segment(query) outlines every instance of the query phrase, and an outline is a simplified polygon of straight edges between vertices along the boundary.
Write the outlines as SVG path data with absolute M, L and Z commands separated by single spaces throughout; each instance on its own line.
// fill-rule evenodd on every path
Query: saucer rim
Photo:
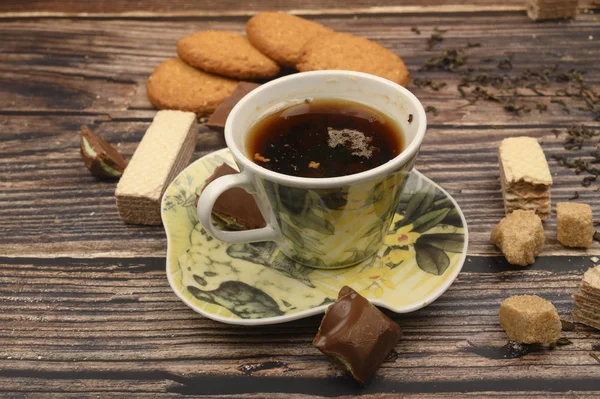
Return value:
M 248 319 L 224 317 L 206 312 L 198 308 L 178 290 L 170 272 L 169 251 L 171 244 L 171 239 L 165 217 L 163 204 L 171 186 L 183 173 L 197 163 L 203 162 L 205 158 L 212 157 L 227 152 L 231 152 L 227 147 L 209 153 L 201 157 L 184 168 L 167 187 L 161 199 L 161 218 L 167 239 L 167 247 L 165 259 L 165 269 L 170 287 L 180 300 L 196 312 L 210 319 L 231 325 L 254 326 L 279 324 L 305 318 L 324 313 L 330 304 L 323 305 L 286 315 L 255 319 Z M 457 209 L 463 223 L 464 237 L 464 245 L 460 260 L 459 265 L 440 287 L 427 297 L 411 306 L 404 306 L 400 308 L 395 308 L 378 299 L 373 300 L 367 298 L 371 303 L 379 307 L 384 308 L 399 314 L 409 313 L 420 309 L 432 303 L 445 293 L 454 282 L 463 268 L 468 252 L 469 234 L 466 219 L 462 210 L 454 198 L 443 188 L 415 168 L 409 173 L 416 173 L 440 190 L 449 198 Z

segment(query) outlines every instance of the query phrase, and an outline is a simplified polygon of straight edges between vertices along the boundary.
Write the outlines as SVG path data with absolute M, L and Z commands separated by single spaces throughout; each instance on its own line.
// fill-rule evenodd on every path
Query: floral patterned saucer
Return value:
M 275 243 L 229 244 L 213 238 L 207 234 L 197 219 L 195 205 L 196 195 L 215 168 L 224 162 L 236 167 L 228 149 L 223 149 L 201 158 L 182 171 L 166 190 L 162 200 L 162 218 L 168 239 L 167 260 L 167 276 L 172 289 L 191 308 L 208 318 L 227 323 L 243 325 L 257 325 L 281 323 L 321 313 L 334 301 L 341 286 L 348 285 L 377 305 L 399 313 L 407 313 L 421 308 L 432 302 L 448 289 L 459 273 L 466 258 L 468 235 L 465 218 L 455 201 L 441 188 L 417 171 L 411 172 L 406 188 L 398 204 L 395 217 L 384 243 L 375 257 L 350 268 L 331 270 L 314 269 L 297 264 L 281 254 Z

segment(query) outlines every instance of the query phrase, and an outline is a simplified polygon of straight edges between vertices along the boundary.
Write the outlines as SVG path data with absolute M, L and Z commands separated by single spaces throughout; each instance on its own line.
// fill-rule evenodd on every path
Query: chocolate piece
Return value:
M 247 94 L 261 85 L 249 82 L 240 82 L 230 96 L 223 101 L 212 114 L 205 125 L 212 130 L 223 133 L 226 121 L 229 114 L 235 105 Z
M 127 162 L 115 148 L 85 126 L 81 126 L 81 132 L 80 136 L 81 140 L 80 147 L 80 151 L 85 165 L 95 177 L 102 179 L 118 178 L 122 176 L 123 172 L 127 165 Z
M 330 358 L 334 364 L 350 374 L 358 382 L 363 384 L 370 379 L 393 348 L 401 338 L 402 332 L 399 326 L 379 310 L 366 299 L 349 287 L 345 286 L 340 290 L 337 301 L 330 306 L 322 320 L 318 333 L 313 341 L 313 345 Z
M 253 196 L 241 188 L 233 188 L 222 193 L 215 203 L 212 212 L 213 216 L 220 220 L 229 227 L 236 230 L 240 230 L 260 228 L 267 226 Z M 219 177 L 226 175 L 240 173 L 227 164 L 223 162 L 206 181 L 204 187 Z

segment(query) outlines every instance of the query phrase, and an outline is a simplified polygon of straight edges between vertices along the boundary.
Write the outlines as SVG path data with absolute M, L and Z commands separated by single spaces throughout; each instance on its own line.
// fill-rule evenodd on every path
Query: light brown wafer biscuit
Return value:
M 177 44 L 177 51 L 180 58 L 188 64 L 204 71 L 242 80 L 268 78 L 277 74 L 279 70 L 277 63 L 263 54 L 253 46 L 244 35 L 230 31 L 201 31 L 180 39 Z
M 510 199 L 506 199 L 508 205 L 530 205 L 538 207 L 543 207 L 547 206 L 549 207 L 551 202 L 549 198 L 542 199 L 536 198 L 516 198 Z
M 586 311 L 589 313 L 596 313 L 598 318 L 600 318 L 600 302 L 593 300 L 589 300 L 585 298 L 578 295 L 574 295 L 573 297 L 575 301 L 576 306 L 581 310 Z
M 161 224 L 160 203 L 163 194 L 167 187 L 180 171 L 188 164 L 193 152 L 197 137 L 197 126 L 196 115 L 190 112 L 172 111 L 163 110 L 157 113 L 152 123 L 146 132 L 118 184 L 116 190 L 117 206 L 120 216 L 126 223 L 155 225 Z
M 576 310 L 572 313 L 577 322 L 593 327 L 600 330 L 600 319 L 597 319 L 591 318 L 586 315 L 581 311 L 580 310 Z
M 330 35 L 314 37 L 303 46 L 299 62 L 296 67 L 299 71 L 330 70 L 336 69 L 343 70 L 348 70 L 368 73 L 385 78 L 404 86 L 409 83 L 409 73 L 405 65 L 399 56 L 379 44 L 364 38 L 345 33 L 335 33 Z
M 600 265 L 588 269 L 584 274 L 584 277 L 581 284 L 591 290 L 595 290 L 600 292 Z
M 551 215 L 551 202 L 549 188 L 552 183 L 550 172 L 544 153 L 536 139 L 528 137 L 516 137 L 503 140 L 499 147 L 500 178 L 506 214 L 518 209 L 533 210 L 544 220 Z
M 264 54 L 281 65 L 289 67 L 294 67 L 298 61 L 301 53 L 301 48 L 310 38 L 327 34 L 332 33 L 332 30 L 312 21 L 288 14 L 280 12 L 262 12 L 253 16 L 246 24 L 246 31 L 249 41 Z
M 541 147 L 535 138 L 527 137 L 515 137 L 503 140 L 499 148 L 499 158 L 501 162 L 507 186 L 518 183 L 529 183 L 535 186 L 549 186 L 553 183 L 547 161 Z
M 597 310 L 593 308 L 581 307 L 577 309 L 580 313 L 582 315 L 589 319 L 594 320 L 600 322 L 600 311 Z
M 595 289 L 587 284 L 583 282 L 582 282 L 580 286 L 580 290 L 581 294 L 594 300 L 599 301 L 600 301 L 600 290 Z
M 165 109 L 195 112 L 199 116 L 211 113 L 232 93 L 238 83 L 234 80 L 204 72 L 190 66 L 178 58 L 172 58 L 158 65 L 149 78 L 147 84 L 147 96 L 151 103 L 158 109 Z
M 578 6 L 578 0 L 527 0 L 526 5 L 528 17 L 534 21 L 541 20 L 575 18 L 577 14 Z
M 548 188 L 540 189 L 532 189 L 531 187 L 527 188 L 519 188 L 511 187 L 506 189 L 507 199 L 514 198 L 529 198 L 548 199 L 550 198 Z

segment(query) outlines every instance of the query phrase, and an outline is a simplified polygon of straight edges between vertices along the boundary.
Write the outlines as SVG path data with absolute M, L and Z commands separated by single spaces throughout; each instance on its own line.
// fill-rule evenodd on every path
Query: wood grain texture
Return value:
M 146 99 L 144 83 L 155 65 L 174 54 L 176 40 L 199 28 L 195 21 L 107 21 L 26 20 L 0 22 L 0 41 L 3 50 L 0 71 L 0 123 L 3 127 L 0 145 L 1 176 L 5 190 L 2 225 L 9 232 L 0 247 L 5 255 L 68 255 L 85 256 L 90 253 L 115 256 L 164 255 L 166 245 L 161 227 L 124 226 L 117 217 L 113 196 L 114 184 L 98 182 L 88 175 L 79 158 L 77 132 L 80 124 L 88 124 L 111 142 L 119 144 L 127 158 L 132 154 L 155 112 Z M 503 215 L 496 160 L 496 146 L 503 137 L 531 135 L 542 140 L 548 155 L 563 153 L 560 142 L 550 130 L 578 123 L 599 125 L 570 98 L 564 98 L 572 111 L 567 114 L 547 96 L 528 95 L 532 102 L 544 102 L 550 107 L 546 113 L 533 112 L 524 117 L 518 117 L 503 111 L 499 104 L 480 101 L 472 105 L 457 96 L 458 74 L 418 71 L 427 59 L 447 47 L 465 47 L 468 42 L 480 42 L 482 47 L 468 50 L 468 66 L 490 65 L 493 71 L 498 61 L 513 55 L 513 73 L 557 63 L 566 71 L 572 68 L 587 70 L 586 79 L 597 88 L 600 74 L 597 59 L 600 49 L 589 36 L 600 35 L 597 15 L 582 15 L 576 22 L 532 24 L 522 15 L 515 13 L 472 14 L 467 25 L 463 17 L 444 14 L 411 16 L 410 21 L 401 16 L 325 17 L 318 20 L 333 28 L 350 31 L 379 41 L 402 55 L 416 79 L 431 79 L 448 85 L 437 92 L 427 88 L 410 87 L 425 105 L 438 108 L 439 115 L 428 114 L 430 127 L 416 167 L 447 189 L 458 201 L 467 217 L 471 233 L 470 254 L 498 254 L 489 241 L 489 230 Z M 552 194 L 554 202 L 568 199 L 578 190 L 582 200 L 593 204 L 595 214 L 600 214 L 596 183 L 587 189 L 580 186 L 581 178 L 550 160 L 555 182 Z M 202 129 L 194 158 L 225 146 L 218 135 Z M 243 30 L 244 18 L 209 19 L 202 22 L 206 28 Z M 554 218 L 547 222 L 547 243 L 544 254 L 570 254 L 556 241 Z M 447 30 L 444 42 L 431 52 L 426 49 L 426 39 L 436 27 Z M 409 31 L 412 24 L 421 27 L 421 36 Z M 597 246 L 585 253 L 598 254 L 600 250 Z M 159 38 L 151 33 L 156 29 L 162 31 Z M 495 61 L 485 64 L 480 61 L 490 57 Z
M 405 335 L 369 385 L 361 389 L 336 370 L 311 344 L 321 318 L 317 316 L 280 325 L 255 328 L 226 325 L 203 318 L 184 306 L 171 291 L 164 277 L 164 257 L 139 257 L 134 259 L 110 258 L 81 259 L 0 258 L 0 379 L 12 384 L 0 384 L 0 392 L 50 392 L 87 395 L 170 393 L 205 395 L 229 394 L 233 397 L 252 392 L 271 393 L 273 398 L 293 393 L 310 397 L 401 392 L 419 394 L 502 391 L 530 391 L 527 397 L 535 397 L 541 386 L 558 397 L 558 393 L 579 392 L 584 397 L 600 393 L 597 384 L 600 368 L 587 352 L 599 349 L 598 336 L 589 328 L 577 325 L 575 330 L 562 333 L 573 345 L 535 351 L 519 359 L 491 359 L 476 352 L 504 345 L 507 339 L 497 322 L 498 305 L 508 295 L 534 292 L 554 302 L 561 316 L 568 318 L 572 305 L 569 295 L 575 291 L 583 272 L 593 263 L 586 257 L 544 257 L 529 269 L 516 268 L 497 257 L 470 257 L 458 279 L 441 298 L 426 308 L 408 315 L 387 314 L 401 325 Z
M 116 256 L 165 255 L 166 243 L 162 227 L 124 225 L 118 216 L 114 198 L 115 183 L 98 181 L 87 172 L 80 157 L 78 131 L 80 125 L 85 124 L 114 144 L 128 160 L 152 120 L 146 117 L 136 121 L 109 119 L 105 115 L 42 116 L 24 116 L 11 116 L 9 124 L 5 125 L 0 142 L 0 179 L 4 180 L 0 225 L 7 233 L 0 243 L 0 253 L 10 256 L 86 256 L 91 255 Z M 415 167 L 442 186 L 457 200 L 467 219 L 470 235 L 469 254 L 499 254 L 488 239 L 492 228 L 504 215 L 497 163 L 497 145 L 505 137 L 524 135 L 539 138 L 548 157 L 555 182 L 552 191 L 553 203 L 569 200 L 577 190 L 580 196 L 578 200 L 590 204 L 595 215 L 600 215 L 597 185 L 585 188 L 580 185 L 581 177 L 558 165 L 551 155 L 567 153 L 562 146 L 563 137 L 557 137 L 546 127 L 515 127 L 500 129 L 435 125 L 430 127 Z M 557 241 L 555 217 L 545 222 L 546 236 L 545 255 L 558 254 L 600 254 L 598 244 L 587 250 L 564 249 Z M 221 136 L 201 127 L 194 160 L 225 145 Z
M 56 1 L 40 0 L 31 0 L 25 3 L 13 0 L 5 0 L 0 5 L 0 12 L 6 17 L 19 17 L 23 16 L 42 17 L 72 16 L 109 18 L 123 16 L 132 16 L 148 18 L 171 16 L 186 17 L 208 15 L 251 15 L 257 12 L 277 10 L 303 15 L 330 14 L 345 14 L 425 12 L 457 12 L 525 10 L 525 3 L 521 0 L 508 0 L 501 2 L 494 0 L 410 0 L 406 1 L 392 0 L 349 0 L 342 3 L 333 1 L 325 2 L 318 0 L 272 0 L 243 3 L 233 0 L 226 0 L 215 2 L 204 0 L 199 1 L 183 0 L 164 2 L 154 0 L 141 2 L 134 0 L 107 2 L 67 0 Z M 597 8 L 597 3 L 593 0 L 579 0 L 579 7 L 584 10 Z
M 25 3 L 12 0 L 7 0 L 0 3 L 0 13 L 29 12 L 48 12 L 78 14 L 114 14 L 139 12 L 146 13 L 163 13 L 167 14 L 183 12 L 188 13 L 201 12 L 252 12 L 276 10 L 296 10 L 300 13 L 306 10 L 318 10 L 322 12 L 331 9 L 341 9 L 339 2 L 325 2 L 317 0 L 304 1 L 300 0 L 272 0 L 256 2 L 243 3 L 233 0 L 227 0 L 216 2 L 204 0 L 199 1 L 181 0 L 162 2 L 155 0 L 142 2 L 130 0 L 114 2 L 64 0 L 58 1 L 35 0 Z M 386 0 L 373 1 L 369 0 L 350 0 L 343 3 L 345 9 L 366 9 L 374 7 L 426 7 L 453 6 L 482 7 L 500 7 L 499 1 L 494 0 L 477 0 L 473 1 L 457 0 L 446 1 L 442 0 L 408 1 Z M 510 0 L 503 2 L 505 6 L 520 7 L 524 8 L 523 2 L 516 0 Z
M 556 88 L 542 89 L 543 96 L 524 92 L 528 100 L 548 104 L 548 111 L 520 117 L 504 112 L 498 104 L 480 101 L 471 105 L 457 96 L 458 74 L 418 71 L 425 62 L 445 48 L 465 48 L 468 42 L 480 42 L 483 47 L 466 50 L 468 67 L 495 69 L 496 63 L 512 55 L 513 74 L 559 63 L 561 70 L 586 69 L 585 79 L 599 92 L 600 16 L 582 13 L 576 21 L 531 23 L 522 11 L 490 11 L 522 8 L 522 1 L 497 2 L 492 0 L 403 2 L 354 0 L 348 2 L 292 1 L 249 2 L 243 9 L 235 2 L 150 1 L 142 3 L 128 0 L 117 2 L 0 2 L 0 396 L 12 398 L 132 397 L 311 398 L 333 397 L 403 398 L 599 398 L 600 367 L 588 353 L 600 350 L 599 332 L 580 325 L 564 334 L 573 344 L 549 350 L 534 351 L 519 359 L 495 359 L 488 356 L 507 341 L 496 319 L 500 301 L 509 295 L 534 293 L 553 301 L 562 317 L 568 318 L 573 306 L 570 296 L 600 250 L 598 243 L 588 251 L 563 249 L 556 240 L 554 217 L 545 223 L 547 241 L 543 255 L 531 268 L 516 268 L 508 265 L 489 241 L 490 229 L 503 215 L 496 157 L 497 144 L 505 137 L 527 135 L 540 139 L 547 156 L 563 154 L 562 138 L 551 131 L 582 123 L 598 126 L 573 98 L 563 97 L 571 112 L 550 101 Z M 401 325 L 406 335 L 369 385 L 361 389 L 338 371 L 310 344 L 319 324 L 319 316 L 282 325 L 254 328 L 230 326 L 205 319 L 186 307 L 170 290 L 164 273 L 166 244 L 162 227 L 126 226 L 118 219 L 114 198 L 115 182 L 98 182 L 85 169 L 79 155 L 78 126 L 86 124 L 130 157 L 156 112 L 146 100 L 145 82 L 155 65 L 175 54 L 176 39 L 200 29 L 226 29 L 243 32 L 247 14 L 270 8 L 293 9 L 328 26 L 379 41 L 402 56 L 414 77 L 448 83 L 439 91 L 411 86 L 424 105 L 437 107 L 438 115 L 428 114 L 429 128 L 416 167 L 451 193 L 463 209 L 470 227 L 469 257 L 457 281 L 437 302 L 409 315 L 388 314 Z M 580 177 L 549 160 L 554 179 L 553 202 L 568 200 L 576 191 L 600 219 L 599 182 L 583 189 Z M 194 159 L 225 146 L 222 137 L 201 126 Z M 429 52 L 425 41 L 437 28 L 445 30 L 444 41 Z M 421 28 L 421 36 L 411 31 L 412 25 Z M 78 18 L 54 18 L 64 13 Z

